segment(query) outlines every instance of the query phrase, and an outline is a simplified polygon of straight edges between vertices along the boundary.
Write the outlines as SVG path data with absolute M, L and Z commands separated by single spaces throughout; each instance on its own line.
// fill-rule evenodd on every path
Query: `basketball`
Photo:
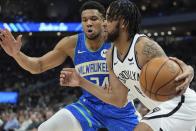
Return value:
M 172 60 L 167 57 L 161 57 L 159 58 L 155 58 L 150 61 L 146 64 L 144 66 L 141 71 L 140 78 L 140 84 L 143 92 L 151 99 L 157 101 L 166 101 L 171 99 L 178 95 L 178 92 L 176 91 L 176 87 L 182 83 L 184 81 L 178 82 L 176 82 L 175 79 L 178 75 L 182 73 L 182 69 L 180 67 L 176 62 Z

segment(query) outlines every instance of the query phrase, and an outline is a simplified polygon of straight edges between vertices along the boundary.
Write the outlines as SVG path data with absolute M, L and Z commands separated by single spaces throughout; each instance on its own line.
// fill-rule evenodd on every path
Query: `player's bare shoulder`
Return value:
M 75 48 L 76 47 L 77 39 L 78 39 L 78 35 L 76 34 L 77 35 L 67 36 L 65 37 L 60 40 L 57 44 L 55 48 L 55 49 L 60 50 L 61 50 L 61 52 L 69 56 L 73 57 Z
M 68 49 L 75 48 L 78 36 L 79 35 L 73 35 L 71 36 L 67 36 L 61 39 L 57 45 L 61 46 L 59 47 L 61 48 L 65 48 L 65 50 Z
M 150 60 L 156 57 L 159 57 L 166 56 L 165 52 L 163 50 L 159 44 L 153 40 L 147 37 L 140 37 L 137 42 L 135 49 L 136 56 L 139 64 L 141 68 L 142 66 Z

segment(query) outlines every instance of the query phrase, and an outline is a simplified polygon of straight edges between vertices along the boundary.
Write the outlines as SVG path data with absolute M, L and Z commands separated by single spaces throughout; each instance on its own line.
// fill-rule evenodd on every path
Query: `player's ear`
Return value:
M 125 29 L 126 25 L 125 24 L 125 20 L 121 18 L 120 21 L 120 27 L 121 29 Z

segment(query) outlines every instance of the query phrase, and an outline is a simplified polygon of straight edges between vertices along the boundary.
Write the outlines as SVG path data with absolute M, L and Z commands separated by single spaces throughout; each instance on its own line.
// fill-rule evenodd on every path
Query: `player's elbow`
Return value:
M 29 71 L 31 74 L 39 74 L 44 72 L 45 71 L 47 70 L 45 69 L 44 69 L 42 64 L 41 61 L 38 60 L 34 66 L 32 64 L 32 66 Z
M 32 73 L 30 74 L 40 74 L 41 72 L 40 71 L 32 70 L 28 72 Z
M 28 70 L 31 74 L 39 74 L 44 72 L 46 70 L 42 70 L 42 68 L 36 68 Z
M 41 69 L 38 68 L 38 69 L 29 70 L 30 73 L 33 74 L 40 74 L 46 71 Z

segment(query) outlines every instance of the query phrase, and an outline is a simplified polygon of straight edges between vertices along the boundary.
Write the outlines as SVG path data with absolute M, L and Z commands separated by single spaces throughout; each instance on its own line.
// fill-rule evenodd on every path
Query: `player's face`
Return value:
M 110 21 L 112 22 L 108 21 L 107 22 L 107 27 L 106 25 L 107 29 L 107 41 L 109 42 L 113 42 L 119 37 L 120 31 L 119 29 L 120 25 L 118 21 Z
M 100 12 L 99 14 L 99 11 L 95 9 L 89 9 L 82 11 L 82 12 L 81 16 L 83 29 L 85 33 L 87 38 L 92 40 L 97 38 L 101 33 L 103 28 L 103 18 L 101 14 Z
M 112 20 L 107 18 L 109 18 L 108 9 L 107 11 L 106 18 L 107 24 L 106 29 L 107 27 L 107 41 L 109 42 L 113 42 L 119 37 L 120 31 L 120 24 L 119 20 Z

